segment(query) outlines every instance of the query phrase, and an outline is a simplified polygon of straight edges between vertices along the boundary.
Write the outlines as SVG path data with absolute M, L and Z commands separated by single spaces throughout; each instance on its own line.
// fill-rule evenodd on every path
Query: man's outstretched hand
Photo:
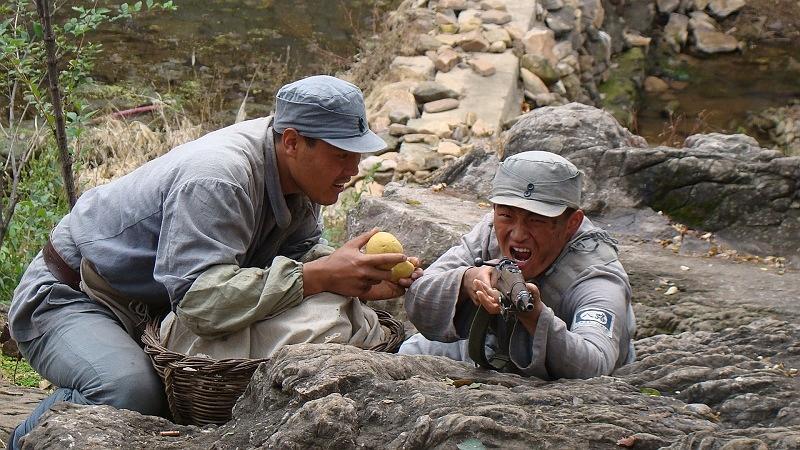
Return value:
M 402 278 L 395 282 L 385 280 L 373 286 L 366 292 L 359 296 L 360 299 L 366 301 L 390 299 L 404 295 L 407 288 L 411 286 L 412 282 L 423 275 L 423 269 L 419 268 L 420 263 L 419 259 L 415 257 L 408 257 L 408 261 L 413 264 L 415 268 L 409 278 Z
M 364 300 L 379 300 L 401 296 L 412 281 L 422 275 L 422 269 L 418 267 L 420 261 L 416 258 L 408 258 L 402 253 L 364 254 L 360 250 L 379 229 L 373 229 L 352 239 L 328 256 L 303 264 L 303 274 L 304 296 L 308 296 L 325 291 L 331 292 L 346 296 L 356 296 Z M 392 266 L 408 259 L 416 268 L 409 278 L 400 279 L 396 283 L 391 281 L 391 270 L 382 269 L 381 266 Z

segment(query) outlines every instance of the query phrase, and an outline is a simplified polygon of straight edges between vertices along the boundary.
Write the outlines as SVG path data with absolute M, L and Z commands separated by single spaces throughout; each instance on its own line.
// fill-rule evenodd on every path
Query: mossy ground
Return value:
M 615 68 L 611 69 L 609 79 L 598 87 L 602 96 L 602 107 L 608 111 L 624 126 L 628 128 L 635 128 L 636 118 L 636 112 L 638 108 L 639 96 L 639 87 L 644 77 L 645 65 L 645 56 L 643 51 L 637 46 L 617 56 L 614 60 Z
M 40 383 L 42 379 L 39 375 L 24 359 L 20 360 L 2 355 L 0 355 L 0 377 L 15 385 L 27 387 L 39 387 Z

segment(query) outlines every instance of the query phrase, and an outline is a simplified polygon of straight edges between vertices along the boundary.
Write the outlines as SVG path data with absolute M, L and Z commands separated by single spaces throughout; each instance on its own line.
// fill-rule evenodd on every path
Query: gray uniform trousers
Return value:
M 82 292 L 74 290 L 56 280 L 46 267 L 40 251 L 23 277 L 35 279 L 36 283 L 22 283 L 35 295 L 46 295 L 45 302 L 55 313 L 49 321 L 49 327 L 41 336 L 18 344 L 21 353 L 36 371 L 59 388 L 40 403 L 26 420 L 16 428 L 9 439 L 9 449 L 19 448 L 19 440 L 36 426 L 42 415 L 56 403 L 64 401 L 86 405 L 104 404 L 149 415 L 164 415 L 168 410 L 163 386 L 147 355 L 127 332 L 110 309 L 93 301 Z

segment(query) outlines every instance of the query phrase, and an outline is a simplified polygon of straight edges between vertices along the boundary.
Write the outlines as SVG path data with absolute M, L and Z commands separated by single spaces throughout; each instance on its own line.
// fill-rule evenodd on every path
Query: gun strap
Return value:
M 498 333 L 498 348 L 490 361 L 486 356 L 486 337 L 490 328 L 491 317 L 485 309 L 479 306 L 476 311 L 471 324 L 468 342 L 468 349 L 470 358 L 480 366 L 502 372 L 507 371 L 514 365 L 510 364 L 510 358 L 508 353 L 510 340 L 510 335 L 513 329 L 508 322 L 504 333 Z

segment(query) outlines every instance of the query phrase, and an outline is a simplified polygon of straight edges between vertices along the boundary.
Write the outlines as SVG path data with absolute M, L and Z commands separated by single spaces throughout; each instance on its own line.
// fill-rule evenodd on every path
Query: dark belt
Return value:
M 48 240 L 43 249 L 43 255 L 44 261 L 48 269 L 55 277 L 60 282 L 67 285 L 76 291 L 80 291 L 80 282 L 81 280 L 80 273 L 70 267 L 56 250 L 49 239 Z

